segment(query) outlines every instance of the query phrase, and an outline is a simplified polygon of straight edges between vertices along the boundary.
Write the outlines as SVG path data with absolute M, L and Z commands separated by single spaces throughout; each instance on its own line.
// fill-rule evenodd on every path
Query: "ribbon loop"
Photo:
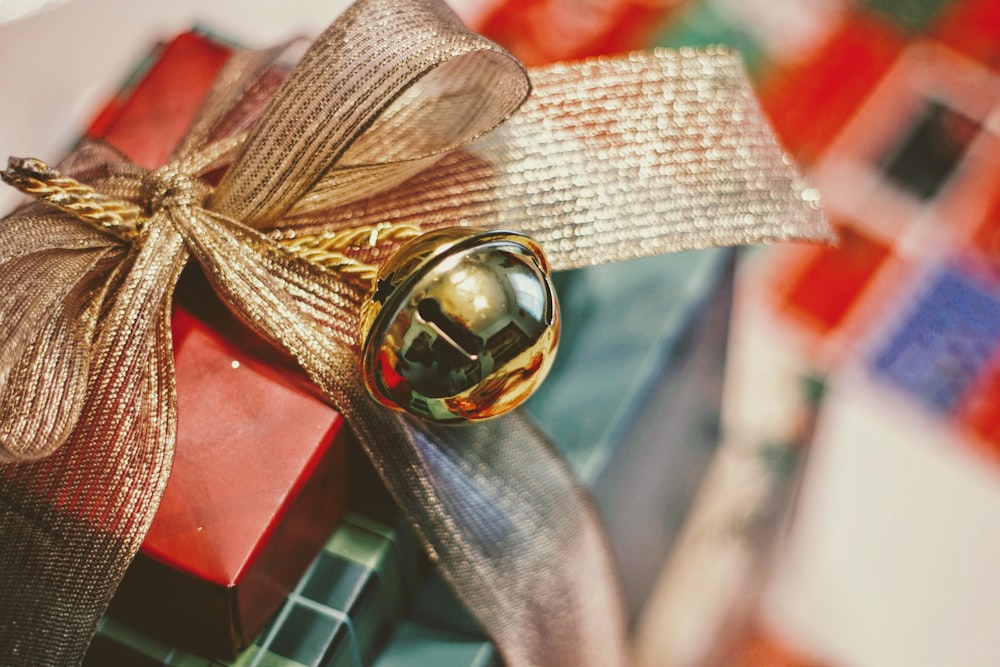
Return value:
M 97 327 L 98 312 L 117 271 L 126 259 L 128 247 L 121 239 L 133 234 L 140 210 L 131 203 L 104 196 L 73 178 L 82 174 L 108 180 L 108 153 L 85 146 L 59 171 L 37 160 L 12 158 L 3 179 L 40 200 L 25 206 L 0 226 L 0 321 L 0 462 L 29 461 L 48 456 L 68 440 L 84 409 L 86 389 L 91 368 L 92 343 Z
M 328 193 L 315 203 L 327 208 L 392 186 L 427 165 L 423 161 L 485 133 L 512 113 L 526 99 L 530 86 L 522 66 L 502 48 L 467 30 L 444 3 L 359 0 L 316 40 L 276 94 L 210 202 L 210 207 L 254 227 L 275 226 L 283 215 L 315 189 Z M 345 173 L 335 174 L 335 167 L 346 168 Z
M 48 455 L 67 440 L 82 410 L 90 363 L 90 345 L 95 329 L 102 284 L 110 269 L 123 256 L 118 247 L 66 249 L 31 253 L 0 264 L 0 284 L 5 285 L 0 302 L 4 316 L 0 337 L 0 462 L 31 460 Z

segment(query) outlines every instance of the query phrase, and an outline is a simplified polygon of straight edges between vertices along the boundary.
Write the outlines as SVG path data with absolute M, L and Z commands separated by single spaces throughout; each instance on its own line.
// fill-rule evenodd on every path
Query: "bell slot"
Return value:
M 420 318 L 434 329 L 437 334 L 450 342 L 455 348 L 460 350 L 472 360 L 477 359 L 479 354 L 479 341 L 471 332 L 457 324 L 445 315 L 436 299 L 430 298 L 424 298 L 417 304 L 417 312 Z

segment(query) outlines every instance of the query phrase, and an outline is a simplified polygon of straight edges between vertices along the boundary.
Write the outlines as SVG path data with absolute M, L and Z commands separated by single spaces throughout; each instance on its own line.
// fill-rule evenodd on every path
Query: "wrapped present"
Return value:
M 680 526 L 715 445 L 725 350 L 731 262 L 727 251 L 704 251 L 564 272 L 555 277 L 566 329 L 559 356 L 546 382 L 526 406 L 594 492 L 612 538 L 631 614 L 636 617 Z M 143 586 L 150 577 L 127 576 L 123 592 L 146 606 L 146 612 L 124 616 L 132 628 L 146 615 L 146 630 L 177 647 L 224 655 L 254 639 L 267 616 L 258 608 L 255 623 L 240 622 L 243 634 L 232 648 L 193 641 L 206 635 L 205 623 L 184 611 L 199 600 L 184 594 L 177 596 L 184 604 L 169 604 L 150 596 Z M 215 62 L 218 43 L 196 32 L 180 36 L 164 49 L 143 83 L 163 101 L 172 99 L 156 75 L 184 59 L 195 59 L 194 71 L 206 67 L 198 61 Z M 96 120 L 91 134 L 114 131 L 109 117 L 127 107 L 122 96 Z M 223 331 L 233 331 L 234 325 L 203 307 L 198 312 Z M 163 608 L 177 609 L 174 619 L 193 619 L 188 627 L 163 618 Z M 192 278 L 180 293 L 186 297 L 203 285 Z M 140 115 L 126 125 L 141 137 Z M 662 518 L 652 525 L 646 518 L 651 512 Z M 217 631 L 208 635 L 229 639 L 229 633 Z M 131 94 L 139 100 L 143 100 L 142 88 Z M 164 586 L 164 590 L 178 592 L 186 589 Z M 138 563 L 145 564 L 145 547 Z M 245 342 L 246 332 L 235 332 Z M 273 611 L 275 603 L 262 609 Z
M 174 644 L 211 655 L 230 656 L 252 642 L 308 567 L 343 513 L 347 498 L 347 432 L 342 417 L 322 400 L 304 374 L 289 367 L 275 350 L 227 312 L 202 277 L 192 270 L 181 282 L 172 320 L 174 358 L 178 398 L 178 435 L 171 479 L 151 528 L 115 599 L 118 615 Z M 139 164 L 154 165 L 164 162 L 191 122 L 207 90 L 229 56 L 228 46 L 192 31 L 157 47 L 87 130 L 87 139 L 107 141 Z
M 527 407 L 591 488 L 611 534 L 632 616 L 637 614 L 677 531 L 714 447 L 723 373 L 730 259 L 727 251 L 704 251 L 564 272 L 556 277 L 566 331 L 554 369 Z M 327 490 L 324 511 L 311 510 L 312 537 L 288 540 L 275 513 L 287 505 L 286 493 L 268 494 L 244 482 L 222 485 L 226 492 L 182 494 L 174 489 L 211 489 L 216 470 L 228 460 L 233 480 L 264 480 L 290 492 L 301 479 L 254 474 L 262 462 L 273 473 L 271 454 L 282 446 L 286 460 L 296 460 L 289 448 L 302 441 L 305 453 L 325 449 L 289 431 L 256 440 L 264 451 L 253 457 L 231 457 L 244 436 L 221 411 L 228 404 L 254 414 L 245 400 L 223 400 L 234 362 L 245 370 L 267 364 L 280 369 L 282 360 L 231 317 L 195 273 L 180 283 L 178 295 L 197 315 L 180 306 L 174 316 L 180 407 L 178 452 L 172 478 L 149 536 L 115 600 L 122 619 L 177 647 L 213 655 L 229 655 L 252 642 L 304 568 L 342 503 L 335 498 L 344 473 L 341 441 L 315 471 L 299 471 Z M 195 112 L 194 87 L 177 87 L 175 70 L 211 71 L 220 66 L 225 47 L 205 34 L 192 31 L 158 48 L 123 92 L 96 119 L 88 133 L 134 151 L 151 164 L 163 160 L 169 149 L 147 139 L 151 130 L 143 125 L 163 117 L 151 110 L 152 100 L 167 108 L 172 126 L 154 135 L 168 139 L 183 133 L 183 118 Z M 257 552 L 268 546 L 283 549 L 283 580 L 247 585 L 247 563 L 269 561 Z M 237 443 L 224 448 L 211 428 L 185 420 L 185 411 L 200 405 Z M 245 511 L 244 502 L 255 497 L 272 499 L 261 516 Z M 304 407 L 276 409 L 276 413 L 309 424 Z M 643 518 L 650 512 L 667 519 L 652 526 Z M 249 532 L 249 543 L 230 546 Z M 288 554 L 297 554 L 298 565 L 292 568 Z M 213 370 L 197 378 L 197 366 Z M 256 362 L 244 359 L 247 351 L 257 356 Z
M 10 300 L 26 313 L 17 323 L 5 391 L 26 398 L 5 422 L 4 457 L 45 461 L 4 468 L 5 519 L 14 532 L 4 547 L 28 567 L 2 579 L 9 615 L 27 616 L 42 629 L 64 619 L 59 642 L 47 630 L 32 638 L 34 655 L 73 656 L 147 529 L 170 467 L 177 423 L 168 308 L 182 267 L 194 257 L 218 295 L 245 322 L 288 353 L 346 419 L 448 582 L 494 639 L 506 662 L 620 663 L 625 656 L 613 567 L 598 523 L 577 480 L 523 415 L 479 422 L 521 402 L 543 377 L 560 327 L 548 272 L 683 249 L 763 240 L 828 237 L 813 191 L 794 174 L 759 115 L 736 62 L 725 53 L 661 52 L 526 73 L 508 53 L 467 31 L 441 3 L 359 0 L 315 42 L 279 86 L 271 85 L 280 50 L 235 53 L 228 59 L 183 138 L 163 166 L 152 169 L 91 141 L 56 169 L 34 159 L 12 159 L 3 179 L 41 201 L 18 210 L 3 228 L 14 258 L 2 266 L 16 276 L 25 252 L 49 266 L 44 284 L 18 284 Z M 55 608 L 45 592 L 71 579 L 78 590 L 71 608 Z M 20 621 L 6 623 L 11 655 L 29 656 Z M 53 574 L 63 550 L 83 561 L 67 577 Z M 433 421 L 473 421 L 464 430 L 436 426 Z M 448 296 L 475 286 L 486 291 L 465 300 Z
M 343 513 L 347 495 L 347 432 L 340 415 L 282 372 L 245 354 L 179 306 L 173 318 L 178 394 L 178 442 L 171 479 L 155 519 L 112 604 L 118 613 L 143 626 L 151 626 L 180 645 L 214 655 L 229 655 L 250 643 L 298 580 Z
M 305 381 L 290 374 L 254 392 L 253 381 L 269 368 L 280 377 L 283 359 L 227 313 L 196 271 L 180 283 L 173 324 L 179 392 L 179 439 L 172 476 L 156 519 L 113 604 L 114 616 L 179 649 L 226 657 L 251 644 L 292 587 L 336 520 L 346 487 L 345 443 L 326 432 L 312 439 L 290 427 L 325 423 L 309 413 L 320 411 L 339 434 L 339 422 L 333 410 L 321 411 L 306 387 L 288 389 Z M 555 368 L 528 408 L 597 495 L 599 506 L 611 531 L 632 613 L 637 613 L 711 455 L 720 396 L 729 274 L 727 253 L 709 251 L 564 272 L 557 277 L 563 317 L 568 327 Z M 204 33 L 190 31 L 158 47 L 90 126 L 88 137 L 106 139 L 143 164 L 162 163 L 198 108 L 199 94 L 223 64 L 228 47 Z M 641 518 L 652 509 L 671 520 L 654 530 Z M 314 488 L 325 489 L 304 508 L 293 503 Z M 280 476 L 272 458 L 279 451 L 289 474 Z M 230 483 L 218 484 L 215 471 L 225 467 Z M 670 427 L 668 438 L 651 418 L 654 414 Z M 178 85 L 177 70 L 198 74 Z M 271 420 L 240 418 L 245 414 L 274 414 Z M 298 403 L 283 403 L 277 390 L 298 398 Z M 667 387 L 682 386 L 690 405 Z M 662 469 L 658 475 L 636 475 L 637 469 Z M 267 577 L 252 568 L 276 567 Z M 234 382 L 241 396 L 229 396 Z
M 565 272 L 558 277 L 564 318 L 575 325 L 546 383 L 526 405 L 594 492 L 622 570 L 622 580 L 633 618 L 642 610 L 658 569 L 668 554 L 716 445 L 731 273 L 731 257 L 729 251 L 706 251 Z M 438 650 L 459 654 L 468 651 L 496 660 L 495 649 L 439 577 L 431 577 L 423 585 L 407 619 L 384 647 L 393 615 L 379 615 L 380 633 L 365 633 L 385 603 L 352 606 L 344 601 L 328 604 L 351 620 L 354 632 L 328 632 L 324 653 L 369 656 L 374 647 L 399 661 L 403 646 L 437 656 Z M 383 531 L 393 515 L 391 504 L 372 495 L 378 487 L 370 472 L 354 467 L 352 471 L 352 509 L 313 569 L 336 573 L 338 590 L 362 592 L 374 588 L 396 608 L 405 605 L 413 588 L 385 585 L 398 576 L 377 567 L 373 571 L 342 565 L 332 554 L 353 553 L 356 561 L 372 560 L 356 547 L 346 547 L 364 524 L 369 533 Z M 125 632 L 137 633 L 136 617 L 113 615 L 103 631 L 127 646 L 135 645 Z M 394 542 L 406 568 L 417 567 L 416 546 L 403 535 Z M 186 637 L 176 634 L 168 646 L 179 651 Z M 153 628 L 141 635 L 165 637 L 161 629 Z M 266 631 L 257 640 L 257 650 L 274 631 Z M 627 297 L 638 291 L 646 296 L 640 303 Z M 307 582 L 295 588 L 300 591 L 316 588 Z M 330 623 L 328 614 L 314 621 Z

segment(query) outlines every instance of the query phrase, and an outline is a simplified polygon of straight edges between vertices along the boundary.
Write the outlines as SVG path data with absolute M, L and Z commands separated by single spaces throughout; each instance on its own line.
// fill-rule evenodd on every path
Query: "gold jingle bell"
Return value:
M 404 245 L 382 265 L 362 309 L 363 377 L 369 393 L 382 404 L 439 423 L 457 423 L 487 419 L 510 411 L 523 402 L 541 382 L 553 363 L 560 330 L 558 307 L 547 263 L 540 246 L 528 237 L 512 232 L 453 227 L 424 234 Z

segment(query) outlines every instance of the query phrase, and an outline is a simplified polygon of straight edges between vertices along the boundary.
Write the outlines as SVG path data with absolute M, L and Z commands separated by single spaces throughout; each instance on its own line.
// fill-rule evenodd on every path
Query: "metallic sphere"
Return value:
M 438 423 L 456 423 L 486 419 L 508 412 L 524 401 L 542 381 L 554 359 L 560 328 L 558 308 L 546 261 L 538 243 L 518 233 L 456 227 L 429 232 L 403 246 L 384 263 L 362 309 L 363 377 L 370 394 L 383 404 Z

